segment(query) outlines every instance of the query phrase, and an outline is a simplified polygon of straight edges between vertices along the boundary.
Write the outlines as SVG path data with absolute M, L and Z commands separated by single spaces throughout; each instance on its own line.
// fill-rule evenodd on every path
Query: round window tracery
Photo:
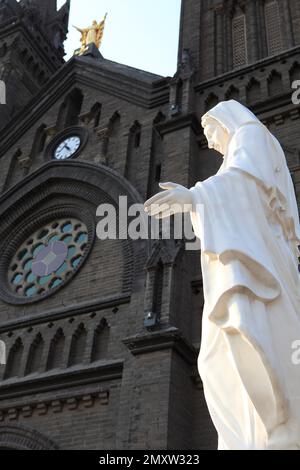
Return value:
M 19 248 L 15 254 L 9 266 L 8 273 L 8 283 L 13 293 L 23 298 L 32 299 L 38 296 L 44 295 L 63 285 L 72 274 L 77 271 L 85 258 L 87 253 L 87 246 L 89 237 L 87 226 L 80 220 L 73 218 L 64 218 L 49 223 L 34 232 Z

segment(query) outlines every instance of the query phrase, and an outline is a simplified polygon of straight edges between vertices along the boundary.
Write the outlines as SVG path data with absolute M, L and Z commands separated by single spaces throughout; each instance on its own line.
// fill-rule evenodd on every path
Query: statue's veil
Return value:
M 291 234 L 291 239 L 296 245 L 300 245 L 300 234 L 299 215 L 297 203 L 295 195 L 294 187 L 283 150 L 279 142 L 261 121 L 247 108 L 235 100 L 224 101 L 219 103 L 202 117 L 202 126 L 204 127 L 210 118 L 217 120 L 221 126 L 227 130 L 229 134 L 229 142 L 224 156 L 224 160 L 219 172 L 220 173 L 230 168 L 237 168 L 246 172 L 253 176 L 262 182 L 268 190 L 272 190 L 276 204 L 274 202 L 274 208 L 278 209 L 285 218 Z

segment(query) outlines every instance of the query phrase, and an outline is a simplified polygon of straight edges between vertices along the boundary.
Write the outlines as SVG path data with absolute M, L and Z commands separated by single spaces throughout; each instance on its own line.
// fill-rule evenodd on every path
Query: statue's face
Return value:
M 215 119 L 209 119 L 206 123 L 204 129 L 204 133 L 207 139 L 208 143 L 208 147 L 214 149 L 223 155 L 225 154 L 227 146 L 229 135 L 227 131 L 221 126 L 219 124 Z
M 93 26 L 96 26 L 97 25 L 97 21 L 95 19 L 93 22 Z

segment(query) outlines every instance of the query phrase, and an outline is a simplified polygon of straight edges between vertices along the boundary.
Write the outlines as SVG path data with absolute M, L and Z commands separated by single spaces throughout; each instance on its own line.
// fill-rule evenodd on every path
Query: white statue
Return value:
M 201 261 L 205 302 L 203 315 L 202 341 L 198 361 L 198 365 L 210 414 L 219 435 L 218 449 L 300 449 L 300 281 L 298 267 L 298 246 L 300 242 L 300 231 L 298 211 L 293 185 L 282 148 L 277 140 L 252 112 L 235 100 L 220 103 L 202 117 L 202 123 L 209 145 L 224 155 L 222 165 L 217 174 L 189 189 L 174 183 L 160 184 L 165 191 L 154 196 L 144 204 L 147 214 L 160 218 L 169 216 L 172 212 L 164 204 L 192 205 L 191 218 L 195 233 L 201 239 Z M 202 205 L 204 211 L 197 210 L 197 204 Z

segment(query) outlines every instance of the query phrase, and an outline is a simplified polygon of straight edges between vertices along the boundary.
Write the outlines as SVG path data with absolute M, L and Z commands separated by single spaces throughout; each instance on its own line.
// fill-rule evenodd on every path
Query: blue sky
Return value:
M 91 24 L 94 19 L 101 21 L 107 11 L 108 14 L 101 52 L 105 58 L 164 76 L 173 76 L 176 71 L 181 0 L 71 0 L 70 31 L 65 46 L 67 54 L 66 59 L 70 58 L 75 50 L 80 46 L 80 34 L 71 26 L 86 27 Z M 65 2 L 58 0 L 58 8 Z

